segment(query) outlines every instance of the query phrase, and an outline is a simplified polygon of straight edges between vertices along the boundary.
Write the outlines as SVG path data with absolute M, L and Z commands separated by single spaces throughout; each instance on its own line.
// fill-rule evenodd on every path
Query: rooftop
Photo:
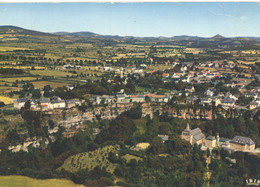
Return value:
M 236 136 L 229 142 L 233 143 L 242 144 L 242 145 L 246 144 L 250 145 L 254 145 L 255 143 L 255 142 L 251 140 L 253 139 L 246 137 L 240 136 Z

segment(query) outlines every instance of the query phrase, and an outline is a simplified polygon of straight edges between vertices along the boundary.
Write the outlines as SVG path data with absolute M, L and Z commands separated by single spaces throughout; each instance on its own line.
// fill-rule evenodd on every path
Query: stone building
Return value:
M 205 143 L 205 136 L 202 132 L 200 128 L 198 128 L 191 130 L 189 126 L 189 124 L 187 124 L 186 128 L 182 133 L 181 138 L 186 140 L 186 141 L 190 142 L 191 145 L 197 144 L 200 145 L 204 145 Z
M 207 137 L 205 143 L 205 147 L 210 148 L 208 149 L 212 149 L 217 146 L 217 141 L 215 137 L 215 136 L 210 135 L 210 136 Z
M 234 150 L 235 151 L 251 151 L 255 150 L 255 142 L 251 139 L 247 137 L 237 136 L 235 136 L 230 142 L 230 149 Z

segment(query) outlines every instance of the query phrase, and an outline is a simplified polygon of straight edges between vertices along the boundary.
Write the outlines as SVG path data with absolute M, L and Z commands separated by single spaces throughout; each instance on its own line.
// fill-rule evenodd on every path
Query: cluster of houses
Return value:
M 74 70 L 72 69 L 77 70 L 83 69 L 82 68 L 82 66 L 78 65 L 74 65 L 69 64 L 65 65 L 63 67 L 64 70 Z
M 104 95 L 102 96 L 96 95 L 92 97 L 93 104 L 98 104 L 121 103 L 129 103 L 136 102 L 140 103 L 149 101 L 154 102 L 161 102 L 165 103 L 170 101 L 171 97 L 171 95 L 160 95 L 148 93 L 131 95 L 128 95 L 124 93 L 118 93 L 114 95 Z
M 251 139 L 247 137 L 240 136 L 236 136 L 232 139 L 231 140 L 226 138 L 221 137 L 220 138 L 218 133 L 216 137 L 211 135 L 207 137 L 203 134 L 200 128 L 198 128 L 191 130 L 189 126 L 189 124 L 188 123 L 186 127 L 187 128 L 182 131 L 181 138 L 187 141 L 192 145 L 196 144 L 201 145 L 202 145 L 202 149 L 206 149 L 208 148 L 211 150 L 215 148 L 221 147 L 227 150 L 232 151 L 255 152 L 255 142 Z
M 254 100 L 245 106 L 242 106 L 237 104 L 237 99 L 238 101 L 239 97 L 228 92 L 224 94 L 224 93 L 215 94 L 215 90 L 213 88 L 209 88 L 204 94 L 204 97 L 199 97 L 191 93 L 195 92 L 194 87 L 190 86 L 185 89 L 187 98 L 186 102 L 192 104 L 194 104 L 199 98 L 201 104 L 205 105 L 206 104 L 212 104 L 213 101 L 217 107 L 219 105 L 226 109 L 230 108 L 245 109 L 253 110 L 254 109 L 260 108 L 260 87 L 256 87 L 254 90 L 250 91 L 246 91 L 242 94 L 246 97 L 250 97 Z
M 14 101 L 14 108 L 19 109 L 20 109 L 24 106 L 26 102 L 30 102 L 30 105 L 31 109 L 36 110 L 51 110 L 56 109 L 71 108 L 76 106 L 80 106 L 82 103 L 82 101 L 76 98 L 72 99 L 66 99 L 64 100 L 56 96 L 53 97 L 49 98 L 33 99 L 25 98 L 21 98 Z

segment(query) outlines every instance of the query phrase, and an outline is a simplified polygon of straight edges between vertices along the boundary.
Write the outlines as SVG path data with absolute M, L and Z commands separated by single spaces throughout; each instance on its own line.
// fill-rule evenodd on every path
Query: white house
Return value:
M 53 109 L 52 105 L 49 98 L 41 98 L 40 101 L 40 106 L 42 110 L 48 110 Z
M 64 100 L 52 100 L 51 103 L 53 109 L 65 108 L 66 106 L 66 104 Z
M 26 98 L 20 98 L 15 100 L 13 106 L 15 107 L 13 108 L 21 109 L 24 105 L 28 99 Z
M 214 95 L 214 91 L 212 89 L 208 89 L 205 93 L 206 96 L 208 96 L 212 97 Z

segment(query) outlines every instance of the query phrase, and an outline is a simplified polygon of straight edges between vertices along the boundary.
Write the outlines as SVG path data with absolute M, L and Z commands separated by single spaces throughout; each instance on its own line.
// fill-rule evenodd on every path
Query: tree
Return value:
M 34 89 L 36 90 L 33 90 L 32 94 L 32 98 L 35 99 L 39 99 L 41 97 L 41 93 L 39 89 Z
M 49 97 L 53 96 L 52 89 L 53 89 L 50 85 L 46 85 L 46 87 L 45 85 L 43 89 L 44 93 L 43 96 L 45 97 Z

